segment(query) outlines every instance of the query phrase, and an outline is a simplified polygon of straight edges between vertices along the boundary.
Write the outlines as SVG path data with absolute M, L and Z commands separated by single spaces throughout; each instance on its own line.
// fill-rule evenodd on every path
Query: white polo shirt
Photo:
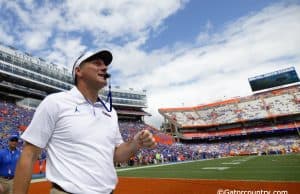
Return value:
M 119 129 L 117 115 L 115 111 L 107 112 L 103 105 L 99 102 L 92 104 L 87 101 L 78 89 L 75 87 L 67 92 L 63 92 L 50 95 L 43 100 L 37 109 L 30 124 L 22 136 L 22 139 L 32 144 L 41 148 L 46 148 L 48 153 L 46 169 L 46 178 L 50 181 L 56 183 L 69 192 L 77 194 L 105 194 L 109 193 L 114 189 L 117 182 L 117 175 L 113 163 L 114 149 L 123 142 Z

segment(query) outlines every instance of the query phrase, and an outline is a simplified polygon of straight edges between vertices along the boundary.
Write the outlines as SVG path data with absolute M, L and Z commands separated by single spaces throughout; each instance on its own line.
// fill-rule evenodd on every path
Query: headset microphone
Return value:
M 107 72 L 104 76 L 105 79 L 112 77 L 110 76 L 112 75 L 108 73 Z
M 109 79 L 108 82 L 108 90 L 106 102 L 109 103 L 109 107 L 107 107 L 105 103 L 100 99 L 100 101 L 103 106 L 106 110 L 106 111 L 111 112 L 112 110 L 112 99 L 111 84 L 111 80 Z M 104 76 L 105 79 L 111 78 L 109 77 L 111 77 L 111 74 L 107 73 L 105 73 Z

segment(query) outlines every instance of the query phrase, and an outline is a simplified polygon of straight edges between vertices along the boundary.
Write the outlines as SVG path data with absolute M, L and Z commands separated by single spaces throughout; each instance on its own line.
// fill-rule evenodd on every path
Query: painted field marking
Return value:
M 229 167 L 205 167 L 201 169 L 205 170 L 225 170 L 231 168 Z
M 225 162 L 221 164 L 230 165 L 237 165 L 241 163 L 239 162 Z
M 254 158 L 257 156 L 250 156 L 242 159 L 232 160 L 231 162 L 223 163 L 221 164 L 234 164 L 232 165 L 240 164 L 240 163 L 249 161 L 249 160 Z
M 149 168 L 154 168 L 162 166 L 175 165 L 183 164 L 186 163 L 190 163 L 201 162 L 213 160 L 221 160 L 226 158 L 230 158 L 228 157 L 225 157 L 221 158 L 214 158 L 206 159 L 194 160 L 179 162 L 168 163 L 160 164 L 150 165 L 146 166 L 134 167 L 124 168 L 116 169 L 117 172 L 127 171 L 134 170 Z
M 248 160 L 234 160 L 231 162 L 246 162 Z
M 205 161 L 203 160 L 195 160 L 191 161 L 186 161 L 173 163 L 169 163 L 161 164 L 151 165 L 136 167 L 132 167 L 126 168 L 116 169 L 117 172 L 127 171 L 134 170 L 142 169 L 153 168 L 164 166 L 174 165 L 179 164 L 190 163 L 200 161 Z

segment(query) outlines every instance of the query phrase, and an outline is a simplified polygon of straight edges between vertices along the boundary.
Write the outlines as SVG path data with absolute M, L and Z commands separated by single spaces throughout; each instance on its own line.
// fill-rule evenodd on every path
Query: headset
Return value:
M 109 78 L 111 77 L 111 74 L 107 73 L 104 75 L 105 80 L 106 79 L 109 79 L 108 89 L 108 93 L 107 95 L 106 102 L 109 103 L 109 107 L 107 107 L 105 103 L 99 98 L 99 100 L 103 106 L 106 110 L 106 111 L 111 112 L 112 110 L 112 101 L 111 86 L 111 80 Z

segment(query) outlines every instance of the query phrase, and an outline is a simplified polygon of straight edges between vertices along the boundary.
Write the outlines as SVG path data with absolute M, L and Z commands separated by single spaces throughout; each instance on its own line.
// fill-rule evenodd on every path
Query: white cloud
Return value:
M 187 0 L 158 1 L 154 3 L 150 0 L 143 1 L 135 0 L 124 0 L 116 1 L 104 0 L 100 2 L 96 0 L 82 1 L 77 1 L 69 0 L 59 4 L 51 1 L 39 2 L 28 0 L 24 2 L 12 1 L 2 2 L 1 10 L 13 13 L 12 18 L 14 18 L 14 25 L 9 25 L 9 31 L 13 31 L 15 36 L 19 41 L 17 46 L 24 46 L 26 51 L 32 51 L 44 53 L 49 51 L 49 45 L 56 44 L 52 41 L 64 37 L 63 42 L 67 42 L 69 38 L 78 37 L 86 38 L 93 41 L 87 42 L 82 42 L 82 47 L 99 47 L 99 45 L 105 45 L 110 44 L 113 39 L 117 38 L 127 42 L 131 41 L 138 42 L 142 40 L 139 44 L 140 45 L 146 41 L 150 30 L 154 30 L 162 26 L 165 19 L 183 7 Z M 61 36 L 62 32 L 65 36 Z
M 192 106 L 238 95 L 243 96 L 251 93 L 247 78 L 294 65 L 299 73 L 300 67 L 300 6 L 296 4 L 277 4 L 266 8 L 260 12 L 252 13 L 226 25 L 223 31 L 215 32 L 214 26 L 210 20 L 203 24 L 203 29 L 195 39 L 195 43 L 178 42 L 150 52 L 140 49 L 146 44 L 150 33 L 157 33 L 168 28 L 164 24 L 165 19 L 184 7 L 186 0 L 158 1 L 154 3 L 150 0 L 144 1 L 135 0 L 129 1 L 92 0 L 86 1 L 65 1 L 61 4 L 54 4 L 50 1 L 46 1 L 41 7 L 34 1 L 27 0 L 24 6 L 14 1 L 1 2 L 1 9 L 7 9 L 16 14 L 12 18 L 17 17 L 18 21 L 14 26 L 1 23 L 0 30 L 0 41 L 6 40 L 8 44 L 15 40 L 25 46 L 25 51 L 29 50 L 40 51 L 42 57 L 60 64 L 71 66 L 80 52 L 88 48 L 103 46 L 113 49 L 114 59 L 111 69 L 119 74 L 112 79 L 120 86 L 126 88 L 144 89 L 148 90 L 149 110 L 154 116 L 148 119 L 158 127 L 161 119 L 157 112 L 157 108 L 175 106 Z M 116 44 L 115 39 L 120 39 L 123 44 Z M 9 35 L 10 30 L 13 35 Z
M 17 16 L 19 20 L 20 18 L 20 23 L 16 23 L 14 27 L 20 24 L 22 25 L 20 26 L 25 26 L 30 24 L 31 20 L 30 21 L 30 16 L 28 12 L 29 11 L 24 10 L 17 2 L 13 1 L 5 1 L 7 2 L 2 2 L 2 6 L 1 9 L 3 9 L 5 8 L 12 12 L 16 14 L 16 18 Z
M 150 28 L 155 28 L 159 26 L 165 18 L 176 12 L 186 1 L 182 0 L 164 1 L 158 1 L 154 3 L 150 0 L 141 1 L 137 0 L 127 1 L 112 1 L 108 0 L 99 2 L 100 1 L 85 1 L 84 3 L 79 1 L 67 1 L 65 6 L 66 15 L 67 19 L 60 28 L 71 31 L 74 30 L 86 30 L 92 32 L 95 36 L 99 36 L 103 39 L 112 39 L 117 37 L 122 38 L 128 36 L 137 38 Z
M 53 34 L 52 32 L 55 28 L 56 23 L 59 21 L 60 15 L 59 9 L 57 9 L 52 5 L 50 4 L 43 7 L 37 7 L 37 4 L 31 1 L 25 1 L 23 7 L 22 4 L 15 1 L 5 1 L 5 7 L 11 12 L 15 14 L 10 16 L 15 19 L 13 25 L 9 25 L 9 29 L 15 36 L 19 40 L 18 45 L 24 45 L 27 51 L 41 50 L 48 46 L 47 44 L 49 39 Z
M 3 25 L 0 24 L 0 42 L 2 42 L 9 45 L 13 43 L 14 39 L 14 37 L 12 35 L 5 31 L 5 27 L 4 29 Z
M 35 5 L 35 1 L 33 0 L 23 0 L 23 2 L 25 6 L 27 9 L 32 9 L 30 10 L 34 9 Z
M 19 33 L 15 33 L 21 35 L 23 31 L 35 34 L 43 35 L 44 43 L 52 37 L 47 35 L 53 31 L 58 31 L 68 33 L 79 33 L 81 36 L 83 32 L 86 32 L 95 39 L 101 40 L 105 42 L 118 38 L 125 39 L 130 38 L 137 39 L 143 36 L 151 29 L 155 29 L 163 23 L 163 20 L 174 13 L 182 7 L 186 0 L 163 1 L 154 3 L 150 0 L 144 1 L 135 0 L 127 1 L 116 1 L 104 0 L 100 2 L 96 0 L 84 1 L 73 1 L 69 0 L 59 4 L 49 1 L 37 3 L 30 1 L 20 2 L 12 1 L 4 2 L 3 8 L 13 12 L 20 22 L 15 23 L 15 26 L 10 28 L 19 29 Z M 41 41 L 34 41 L 24 41 L 25 47 L 31 50 L 36 48 L 36 44 L 40 46 Z M 41 30 L 49 33 L 39 33 Z M 17 37 L 21 40 L 23 36 Z M 47 47 L 45 44 L 42 46 Z
M 200 44 L 205 44 L 211 37 L 210 38 L 210 33 L 213 28 L 213 25 L 210 20 L 208 20 L 205 25 L 204 27 L 204 31 L 200 33 L 196 39 L 196 42 Z
M 21 34 L 23 38 L 22 39 L 22 40 L 26 46 L 29 50 L 37 50 L 42 49 L 47 42 L 47 38 L 51 36 L 51 33 L 46 31 L 40 30 L 42 31 L 28 31 Z
M 281 4 L 264 9 L 258 13 L 243 17 L 237 21 L 228 25 L 225 31 L 211 35 L 211 39 L 207 45 L 194 48 L 186 49 L 186 52 L 162 65 L 161 66 L 159 60 L 153 63 L 154 68 L 147 73 L 140 75 L 136 77 L 127 79 L 127 85 L 133 85 L 137 87 L 146 88 L 149 92 L 149 103 L 150 111 L 154 116 L 148 120 L 158 126 L 162 118 L 157 115 L 157 108 L 177 106 L 194 106 L 201 103 L 208 103 L 213 101 L 236 96 L 242 96 L 251 94 L 247 78 L 287 67 L 294 66 L 299 70 L 300 66 L 300 25 L 299 21 L 300 17 L 300 5 L 287 6 Z
M 54 42 L 53 47 L 53 51 L 48 57 L 49 59 L 56 60 L 61 64 L 68 64 L 69 67 L 72 67 L 74 62 L 79 55 L 86 50 L 86 48 L 81 42 L 81 38 L 75 38 L 73 39 L 69 38 L 67 39 L 63 37 L 57 37 Z M 56 57 L 60 56 L 59 57 L 59 58 Z
M 201 47 L 192 49 L 188 49 L 185 53 L 162 66 L 153 66 L 152 73 L 141 75 L 141 79 L 146 80 L 141 83 L 148 87 L 152 85 L 154 87 L 163 86 L 167 86 L 185 81 L 192 80 L 198 76 L 200 80 L 218 72 L 230 73 L 232 71 L 251 68 L 255 65 L 263 64 L 270 60 L 278 58 L 282 56 L 299 56 L 300 38 L 298 35 L 300 32 L 300 24 L 298 20 L 300 17 L 300 7 L 288 7 L 284 9 L 276 6 L 270 11 L 271 7 L 258 14 L 247 17 L 237 23 L 231 24 L 224 33 L 213 35 L 222 39 L 214 39 L 211 44 Z M 253 24 L 249 24 L 253 19 L 258 21 Z M 152 81 L 154 77 L 158 81 Z M 293 29 L 292 31 L 285 29 Z M 246 27 L 241 28 L 242 25 Z

